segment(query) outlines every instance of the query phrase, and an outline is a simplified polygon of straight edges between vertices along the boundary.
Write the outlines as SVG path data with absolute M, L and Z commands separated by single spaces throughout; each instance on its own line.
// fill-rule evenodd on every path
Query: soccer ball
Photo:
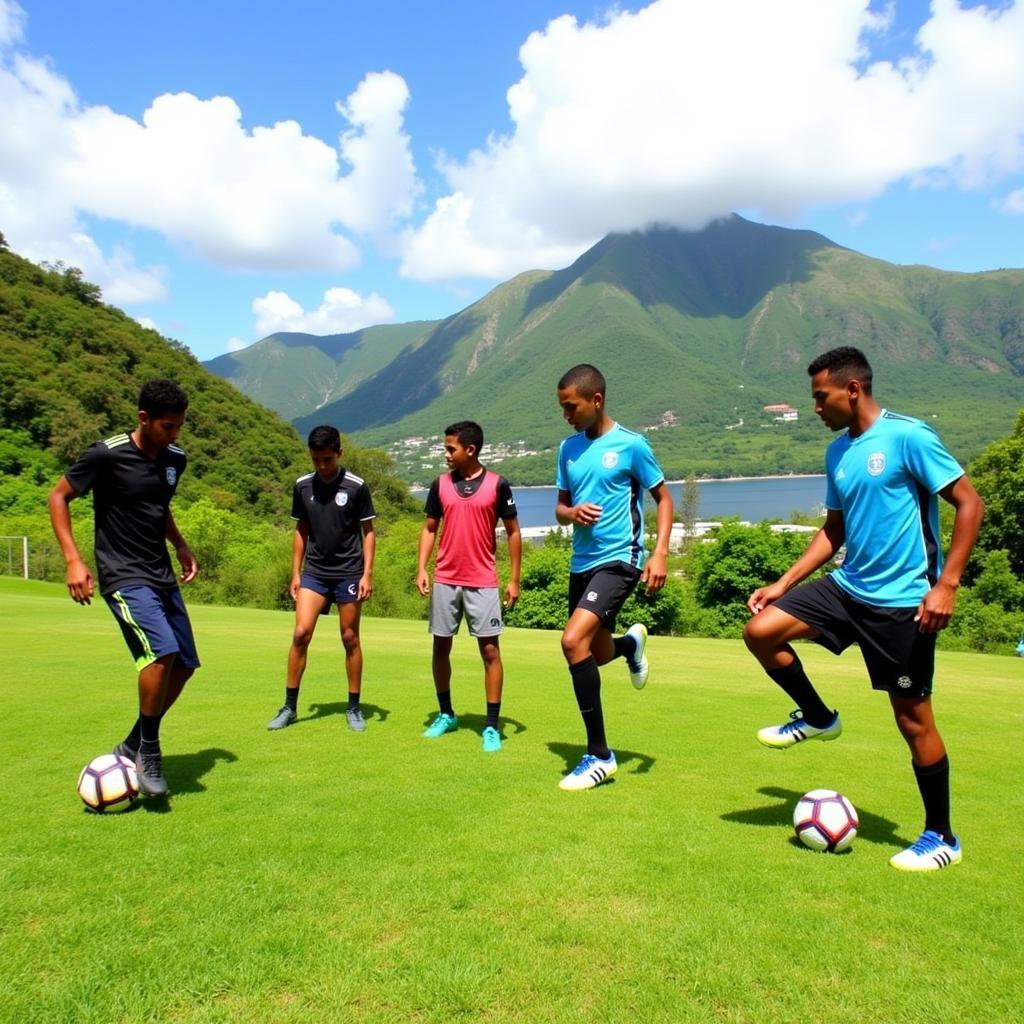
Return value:
M 135 766 L 128 758 L 112 753 L 97 756 L 83 768 L 78 781 L 77 790 L 87 809 L 97 813 L 126 810 L 135 802 L 140 794 Z
M 804 845 L 814 850 L 834 853 L 847 849 L 852 843 L 856 835 L 859 822 L 857 811 L 848 799 L 835 791 L 826 789 L 818 789 L 807 793 L 798 802 L 794 811 L 793 820 L 796 835 Z

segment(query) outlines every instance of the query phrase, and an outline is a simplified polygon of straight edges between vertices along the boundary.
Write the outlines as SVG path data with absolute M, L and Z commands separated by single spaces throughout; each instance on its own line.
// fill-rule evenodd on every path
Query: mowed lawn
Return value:
M 908 876 L 888 868 L 888 857 L 919 834 L 921 811 L 906 752 L 882 696 L 870 691 L 856 650 L 839 660 L 811 647 L 802 656 L 846 725 L 841 740 L 778 753 L 757 745 L 753 733 L 790 709 L 738 642 L 654 637 L 650 645 L 651 682 L 641 694 L 631 689 L 622 663 L 605 669 L 605 713 L 621 769 L 613 782 L 589 793 L 563 793 L 556 782 L 581 753 L 582 732 L 556 633 L 511 631 L 502 640 L 507 677 L 501 754 L 481 753 L 483 694 L 475 643 L 459 637 L 453 689 L 461 730 L 435 742 L 420 738 L 434 706 L 424 623 L 364 620 L 366 734 L 346 731 L 341 653 L 334 619 L 320 620 L 295 726 L 276 734 L 264 727 L 281 703 L 289 614 L 195 606 L 191 609 L 204 665 L 163 727 L 170 800 L 103 817 L 85 813 L 74 790 L 80 766 L 121 739 L 134 714 L 133 668 L 106 606 L 76 607 L 57 586 L 6 580 L 0 582 L 3 711 L 0 715 L 0 922 L 0 1020 L 14 1022 L 663 1022 L 827 1020 L 831 1022 L 1018 1021 L 1024 1018 L 1024 888 L 1021 859 L 1024 661 L 947 653 L 939 656 L 936 706 L 953 762 L 955 824 L 964 843 L 964 863 L 935 875 Z M 792 838 L 791 809 L 802 792 L 817 787 L 839 788 L 859 807 L 862 831 L 847 855 L 807 852 Z

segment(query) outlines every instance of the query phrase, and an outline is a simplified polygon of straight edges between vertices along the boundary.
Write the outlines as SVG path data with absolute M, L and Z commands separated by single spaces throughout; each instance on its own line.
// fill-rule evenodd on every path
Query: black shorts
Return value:
M 928 697 L 932 691 L 936 633 L 922 633 L 915 618 L 918 606 L 894 608 L 867 605 L 853 598 L 828 576 L 796 588 L 775 601 L 773 606 L 814 628 L 820 635 L 814 640 L 837 655 L 854 643 L 859 644 L 873 688 L 904 697 Z
M 641 574 L 639 569 L 623 561 L 617 561 L 595 567 L 583 572 L 570 574 L 568 597 L 568 607 L 570 617 L 577 608 L 582 608 L 597 615 L 608 630 L 614 629 L 617 614 L 636 586 Z

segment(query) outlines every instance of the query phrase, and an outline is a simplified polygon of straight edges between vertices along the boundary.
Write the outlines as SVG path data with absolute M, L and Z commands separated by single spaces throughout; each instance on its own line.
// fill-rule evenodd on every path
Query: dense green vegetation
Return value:
M 435 742 L 420 737 L 434 706 L 428 639 L 421 623 L 375 620 L 365 623 L 367 732 L 347 732 L 338 636 L 323 628 L 315 638 L 295 726 L 276 734 L 264 727 L 278 705 L 292 617 L 284 613 L 196 606 L 193 615 L 203 664 L 162 729 L 170 798 L 115 817 L 84 813 L 73 788 L 81 765 L 119 740 L 135 713 L 131 664 L 104 607 L 78 608 L 54 585 L 0 580 L 0 639 L 11 702 L 0 720 L 5 825 L 0 833 L 0 1020 L 38 1024 L 388 1024 L 641 1022 L 645 1024 L 827 1020 L 836 1024 L 918 1024 L 925 1020 L 1013 1022 L 1023 1017 L 1024 876 L 1013 868 L 1024 802 L 1019 777 L 1019 662 L 979 655 L 940 653 L 941 724 L 954 764 L 953 822 L 963 841 L 964 864 L 925 879 L 890 870 L 886 860 L 920 832 L 920 804 L 906 754 L 883 698 L 869 690 L 857 655 L 836 659 L 810 645 L 801 654 L 847 726 L 840 740 L 779 754 L 755 743 L 755 729 L 783 718 L 789 706 L 738 641 L 652 638 L 651 682 L 636 694 L 620 666 L 605 673 L 606 722 L 621 767 L 614 781 L 590 793 L 564 794 L 556 782 L 582 752 L 582 729 L 555 633 L 512 629 L 501 641 L 507 670 L 501 753 L 482 754 L 483 697 L 477 648 L 464 637 L 455 645 L 453 690 L 461 729 Z M 790 819 L 798 796 L 821 785 L 847 793 L 860 812 L 861 832 L 846 855 L 817 854 L 796 845 Z

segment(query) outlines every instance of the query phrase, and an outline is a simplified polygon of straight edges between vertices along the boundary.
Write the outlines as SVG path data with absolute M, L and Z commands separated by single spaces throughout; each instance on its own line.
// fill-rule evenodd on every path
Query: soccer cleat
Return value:
M 837 711 L 831 723 L 823 728 L 814 727 L 805 722 L 798 709 L 790 713 L 790 721 L 781 725 L 762 728 L 757 734 L 758 741 L 767 746 L 780 749 L 786 748 L 806 740 L 817 739 L 828 741 L 838 738 L 843 728 Z
M 144 795 L 152 797 L 167 796 L 168 788 L 162 772 L 162 754 L 159 748 L 152 750 L 147 750 L 140 748 L 135 761 L 136 771 L 140 790 Z
M 911 846 L 891 857 L 889 862 L 892 867 L 902 871 L 936 871 L 961 861 L 962 855 L 959 839 L 954 836 L 954 842 L 951 846 L 937 833 L 927 829 Z
M 559 788 L 569 791 L 578 791 L 594 788 L 606 780 L 617 771 L 617 762 L 612 751 L 607 759 L 602 759 L 590 754 L 585 754 L 575 768 L 559 782 Z
M 637 689 L 642 689 L 647 683 L 649 668 L 649 664 L 645 654 L 648 631 L 642 623 L 636 623 L 627 630 L 625 635 L 631 637 L 635 643 L 635 651 L 633 656 L 626 659 L 631 683 Z
M 293 723 L 297 718 L 297 712 L 285 704 L 279 711 L 273 719 L 267 725 L 267 730 L 279 730 L 284 728 Z
M 366 721 L 359 707 L 354 708 L 349 708 L 346 713 L 348 727 L 351 731 L 362 732 L 366 730 Z
M 456 731 L 458 727 L 458 721 L 456 715 L 439 712 L 422 735 L 426 738 L 438 738 L 448 733 Z
M 126 758 L 134 764 L 137 758 L 138 752 L 130 748 L 122 741 L 116 745 L 112 752 L 115 755 Z
M 501 750 L 501 737 L 497 729 L 491 726 L 487 726 L 483 731 L 482 736 L 482 748 L 484 752 L 497 752 Z

